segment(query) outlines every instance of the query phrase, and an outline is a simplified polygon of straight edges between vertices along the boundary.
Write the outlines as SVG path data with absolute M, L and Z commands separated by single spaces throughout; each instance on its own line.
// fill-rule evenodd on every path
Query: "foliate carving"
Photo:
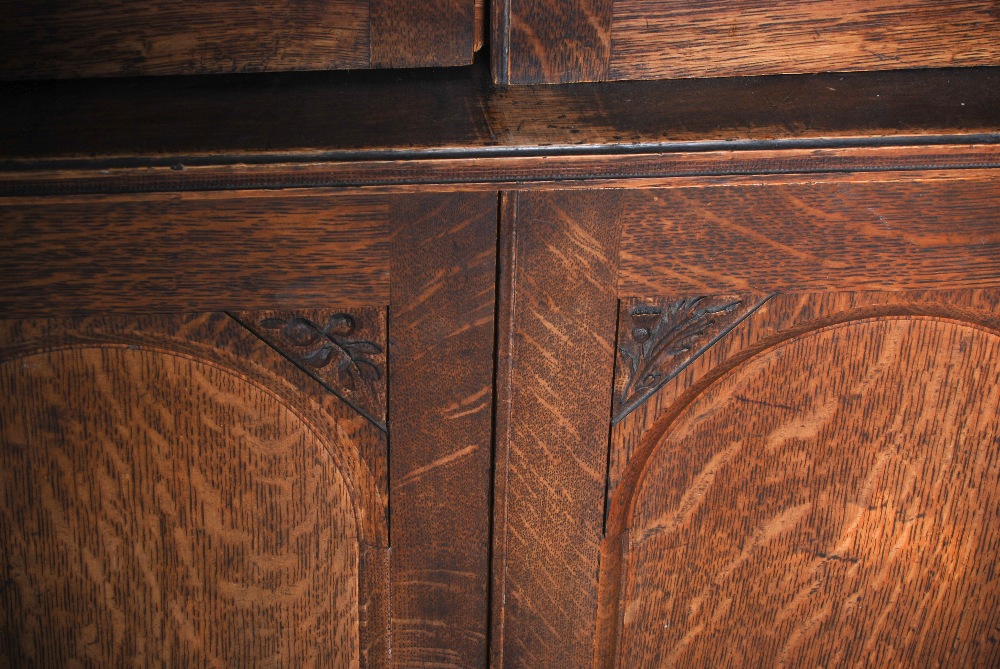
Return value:
M 741 297 L 713 297 L 697 296 L 666 303 L 654 301 L 627 301 L 622 303 L 618 341 L 619 358 L 616 373 L 616 388 L 613 411 L 613 424 L 618 422 L 637 407 L 761 304 L 757 299 Z
M 320 370 L 334 363 L 339 383 L 345 390 L 355 390 L 359 383 L 373 384 L 382 377 L 382 369 L 369 357 L 383 352 L 382 347 L 374 342 L 356 337 L 356 321 L 349 313 L 337 313 L 330 316 L 322 327 L 304 316 L 264 318 L 259 324 L 266 330 L 279 330 L 281 335 L 287 342 L 301 351 L 299 361 L 311 369 Z
M 384 429 L 385 425 L 385 310 L 378 308 L 362 308 L 347 310 L 318 310 L 242 312 L 234 314 L 245 326 L 287 358 Z

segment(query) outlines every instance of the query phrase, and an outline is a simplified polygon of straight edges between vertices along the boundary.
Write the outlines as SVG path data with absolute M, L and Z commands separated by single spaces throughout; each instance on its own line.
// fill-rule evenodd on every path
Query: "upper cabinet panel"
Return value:
M 58 0 L 41 4 L 0 0 L 0 79 L 36 79 L 144 75 L 160 75 L 467 65 L 472 61 L 475 40 L 475 0 L 318 0 L 306 3 L 290 3 L 272 0 L 250 3 L 228 0 L 206 3 L 180 3 L 175 0 Z
M 880 0 L 710 0 L 706 2 L 683 2 L 679 0 L 504 0 L 494 5 L 494 78 L 500 83 L 549 83 L 635 79 L 661 79 L 914 68 L 995 65 L 1000 63 L 1000 13 L 992 0 L 915 0 L 903 3 Z

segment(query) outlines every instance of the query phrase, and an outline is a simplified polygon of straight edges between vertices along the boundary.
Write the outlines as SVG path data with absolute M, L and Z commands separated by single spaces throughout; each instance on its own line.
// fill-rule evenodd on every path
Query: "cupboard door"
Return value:
M 389 594 L 384 432 L 314 383 L 226 314 L 3 322 L 2 402 L 2 549 L 5 575 L 2 657 L 12 666 L 111 666 L 158 661 L 177 666 L 382 666 L 387 656 Z
M 740 2 L 729 0 L 693 3 L 659 0 L 506 0 L 494 4 L 493 69 L 497 83 L 547 83 L 633 79 L 663 79 L 841 71 L 992 65 L 1000 64 L 1000 16 L 990 0 L 958 1 L 921 0 L 899 3 L 852 0 L 791 0 Z
M 322 0 L 318 2 L 289 4 L 272 0 L 250 3 L 229 0 L 195 4 L 158 0 L 123 2 L 112 0 L 69 0 L 57 3 L 26 3 L 4 0 L 0 7 L 0 79 L 30 79 L 347 69 L 465 65 L 471 63 L 476 44 L 476 0 Z
M 1 656 L 13 663 L 104 665 L 159 659 L 198 666 L 344 666 L 483 665 L 486 652 L 496 214 L 496 193 L 357 194 L 328 192 L 262 192 L 5 199 L 0 205 L 0 223 L 9 242 L 0 252 L 7 280 L 0 286 L 2 374 L 3 535 L 0 542 L 7 570 Z
M 518 192 L 505 194 L 499 336 L 493 666 L 708 666 L 845 664 L 876 657 L 884 664 L 991 666 L 1000 658 L 995 622 L 1000 614 L 1000 581 L 995 573 L 1000 532 L 1000 404 L 1000 187 L 992 170 L 947 173 L 853 174 L 675 185 L 641 190 Z

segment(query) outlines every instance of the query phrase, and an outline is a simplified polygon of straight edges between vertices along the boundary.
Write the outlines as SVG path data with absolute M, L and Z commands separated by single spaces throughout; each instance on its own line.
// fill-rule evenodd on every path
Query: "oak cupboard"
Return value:
M 5 83 L 0 155 L 0 551 L 3 569 L 0 665 L 581 667 L 893 664 L 997 665 L 1000 403 L 1000 87 L 992 69 L 494 88 L 480 69 L 366 77 L 339 73 Z

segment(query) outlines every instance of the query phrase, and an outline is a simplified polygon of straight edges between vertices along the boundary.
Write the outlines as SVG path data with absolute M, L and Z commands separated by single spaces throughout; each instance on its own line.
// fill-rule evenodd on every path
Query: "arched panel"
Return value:
M 157 661 L 176 666 L 359 666 L 359 527 L 349 485 L 320 437 L 283 399 L 241 375 L 208 361 L 155 349 L 94 345 L 45 351 L 10 359 L 0 365 L 0 387 L 8 400 L 0 405 L 0 519 L 4 566 L 2 654 L 14 664 L 108 666 Z
M 631 503 L 629 551 L 624 555 L 618 662 L 621 666 L 735 666 L 778 663 L 790 666 L 838 666 L 866 660 L 878 665 L 931 665 L 992 666 L 1000 657 L 995 625 L 1000 609 L 1000 533 L 1000 338 L 982 329 L 953 321 L 916 317 L 893 317 L 853 321 L 801 334 L 754 357 L 715 382 L 680 413 L 649 458 Z

